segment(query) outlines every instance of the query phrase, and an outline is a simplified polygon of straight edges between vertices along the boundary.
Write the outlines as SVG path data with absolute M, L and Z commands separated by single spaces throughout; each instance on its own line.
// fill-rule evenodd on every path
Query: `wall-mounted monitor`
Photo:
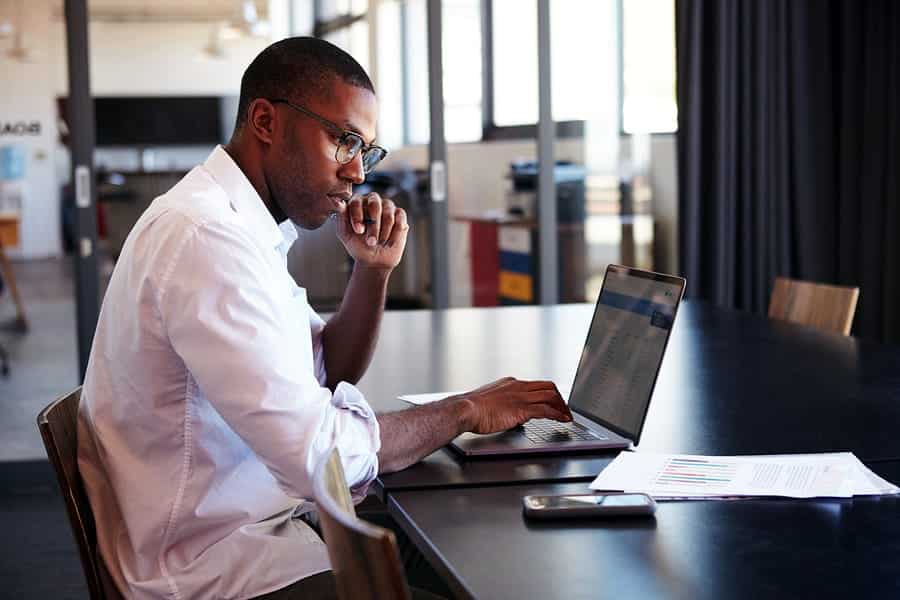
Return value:
M 219 97 L 95 97 L 94 102 L 96 125 L 96 146 L 144 146 L 214 144 L 222 142 L 221 101 Z

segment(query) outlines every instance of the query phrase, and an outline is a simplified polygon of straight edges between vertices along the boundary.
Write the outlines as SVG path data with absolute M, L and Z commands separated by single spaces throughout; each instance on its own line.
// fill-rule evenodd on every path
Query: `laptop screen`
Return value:
M 607 270 L 575 378 L 569 402 L 570 407 L 637 443 L 647 411 L 654 385 L 684 287 L 684 279 L 614 265 L 610 265 Z

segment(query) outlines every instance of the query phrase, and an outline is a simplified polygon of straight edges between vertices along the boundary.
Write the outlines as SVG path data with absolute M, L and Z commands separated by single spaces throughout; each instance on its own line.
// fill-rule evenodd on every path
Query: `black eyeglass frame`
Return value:
M 289 100 L 281 98 L 275 98 L 266 100 L 273 104 L 284 104 L 318 122 L 335 135 L 339 137 L 335 152 L 335 160 L 340 164 L 347 164 L 353 161 L 357 154 L 362 154 L 364 172 L 368 174 L 387 156 L 388 150 L 376 144 L 366 144 L 362 136 L 355 132 L 343 129 L 335 123 L 302 106 L 296 104 Z M 367 164 L 366 157 L 374 150 L 378 151 L 381 155 L 373 164 Z M 354 153 L 350 146 L 346 146 L 344 141 L 349 138 L 358 139 L 358 149 Z M 347 148 L 348 158 L 342 161 L 339 156 L 342 147 Z

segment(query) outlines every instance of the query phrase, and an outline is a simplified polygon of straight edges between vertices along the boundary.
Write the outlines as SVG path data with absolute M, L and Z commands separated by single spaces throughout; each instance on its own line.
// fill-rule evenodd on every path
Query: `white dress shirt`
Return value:
M 150 206 L 130 232 L 115 268 L 102 306 L 82 393 L 78 432 L 78 463 L 96 520 L 100 552 L 117 586 L 129 597 L 187 599 L 248 598 L 273 591 L 330 568 L 325 547 L 312 530 L 296 516 L 312 509 L 311 471 L 332 445 L 339 447 L 353 494 L 359 499 L 377 474 L 380 437 L 375 415 L 356 387 L 342 381 L 333 394 L 327 387 L 322 338 L 324 323 L 308 304 L 305 290 L 297 286 L 286 269 L 286 253 L 298 234 L 290 222 L 278 226 L 241 170 L 220 146 L 206 160 Z

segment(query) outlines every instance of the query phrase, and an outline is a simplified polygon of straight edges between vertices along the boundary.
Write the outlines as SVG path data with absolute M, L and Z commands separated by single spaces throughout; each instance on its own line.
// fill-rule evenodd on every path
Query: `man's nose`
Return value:
M 360 151 L 352 160 L 347 163 L 342 165 L 338 173 L 341 178 L 349 181 L 354 184 L 362 184 L 365 180 L 365 173 L 362 160 L 362 154 Z

